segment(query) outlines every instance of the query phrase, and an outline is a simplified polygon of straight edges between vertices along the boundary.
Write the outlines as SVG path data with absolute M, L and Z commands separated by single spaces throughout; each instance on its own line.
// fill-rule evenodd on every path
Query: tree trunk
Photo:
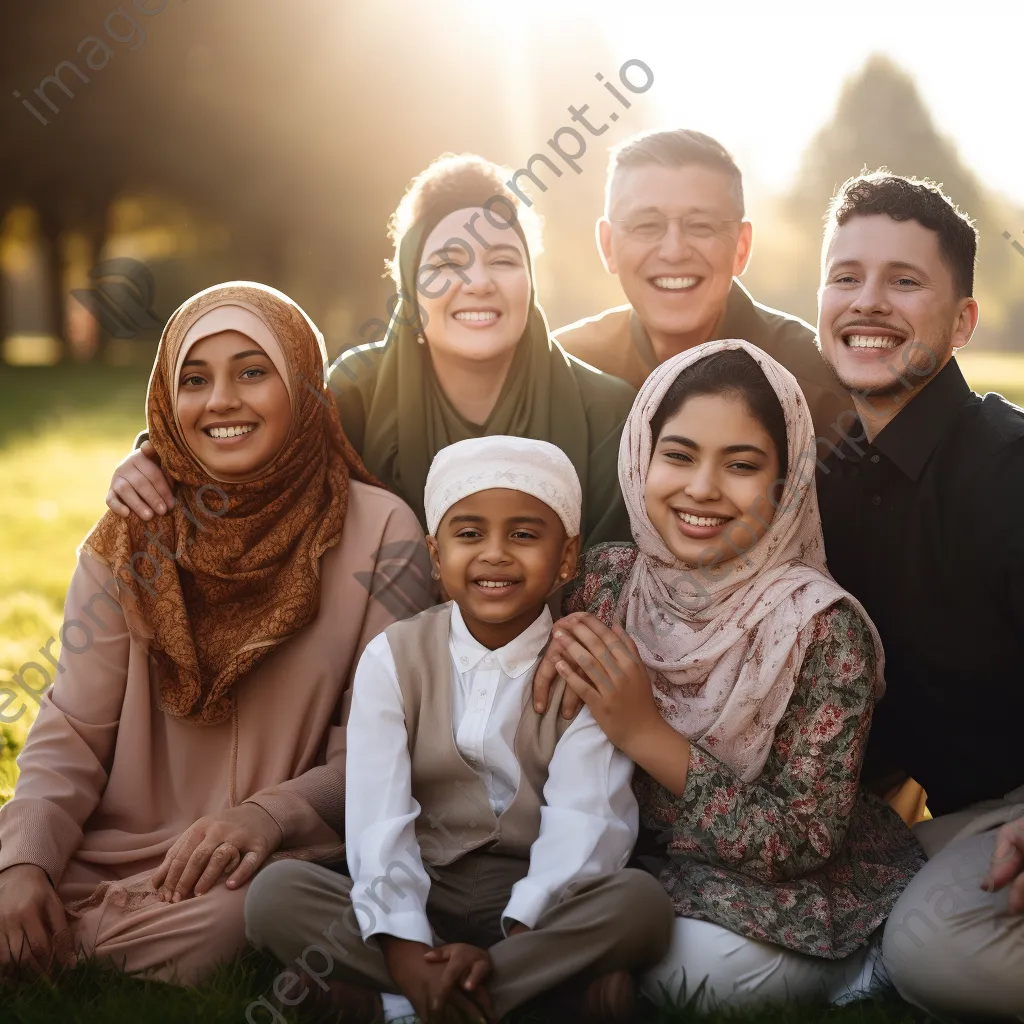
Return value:
M 62 359 L 67 358 L 69 351 L 66 327 L 65 271 L 63 255 L 60 244 L 60 237 L 63 225 L 58 211 L 52 207 L 40 204 L 37 208 L 40 228 L 45 245 L 47 307 L 51 334 L 58 342 Z

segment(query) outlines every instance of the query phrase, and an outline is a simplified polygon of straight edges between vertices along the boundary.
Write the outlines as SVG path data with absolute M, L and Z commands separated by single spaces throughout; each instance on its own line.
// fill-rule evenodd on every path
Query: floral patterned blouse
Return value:
M 738 933 L 807 954 L 836 960 L 867 943 L 925 859 L 921 847 L 897 813 L 860 787 L 858 781 L 873 710 L 873 646 L 862 619 L 845 600 L 818 614 L 809 626 L 813 633 L 794 694 L 777 730 L 765 768 L 758 780 L 746 783 L 694 741 L 684 794 L 678 798 L 638 767 L 634 784 L 648 841 L 660 847 L 660 880 L 674 903 L 676 914 L 716 923 Z M 590 611 L 609 626 L 638 551 L 633 544 L 611 543 L 594 546 L 586 553 L 580 580 L 566 597 L 565 612 Z

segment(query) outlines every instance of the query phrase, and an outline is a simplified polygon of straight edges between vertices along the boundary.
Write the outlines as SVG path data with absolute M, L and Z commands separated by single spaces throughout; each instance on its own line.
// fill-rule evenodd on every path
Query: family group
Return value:
M 166 322 L 148 389 L 145 434 L 115 471 L 104 515 L 84 540 L 66 600 L 65 620 L 101 619 L 88 650 L 62 658 L 25 743 L 15 795 L 0 811 L 0 969 L 15 980 L 97 956 L 123 970 L 190 986 L 250 947 L 272 954 L 283 968 L 249 1020 L 332 1012 L 341 1020 L 497 1020 L 526 1003 L 589 1021 L 629 1021 L 637 996 L 710 1008 L 863 999 L 892 991 L 929 1012 L 1014 1018 L 1024 1012 L 1024 769 L 1020 754 L 1024 652 L 1024 412 L 996 394 L 973 394 L 954 357 L 977 326 L 975 226 L 933 182 L 877 171 L 842 184 L 825 212 L 817 327 L 756 302 L 739 281 L 753 252 L 740 171 L 720 143 L 694 130 L 637 135 L 612 150 L 597 246 L 629 304 L 550 332 L 536 289 L 537 220 L 498 166 L 476 155 L 443 155 L 413 180 L 389 222 L 397 301 L 384 339 L 346 351 L 329 370 L 322 334 L 294 300 L 265 285 L 231 281 L 193 295 Z

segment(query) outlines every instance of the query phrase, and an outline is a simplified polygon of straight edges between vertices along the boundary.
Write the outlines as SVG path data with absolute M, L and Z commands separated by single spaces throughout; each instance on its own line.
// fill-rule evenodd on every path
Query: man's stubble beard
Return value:
M 923 366 L 913 357 L 893 365 L 894 374 L 890 381 L 873 387 L 858 386 L 841 375 L 833 361 L 829 359 L 819 341 L 819 350 L 825 363 L 836 382 L 852 396 L 864 398 L 885 398 L 921 390 L 941 369 L 953 354 L 951 337 L 946 341 L 949 353 L 946 360 L 940 364 L 933 351 L 917 342 L 910 344 L 919 347 L 928 353 L 930 357 Z

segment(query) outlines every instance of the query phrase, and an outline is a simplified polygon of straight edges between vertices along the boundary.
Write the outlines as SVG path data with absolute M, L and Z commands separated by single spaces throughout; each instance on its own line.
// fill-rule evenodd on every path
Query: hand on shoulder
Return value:
M 160 460 L 151 443 L 147 439 L 140 447 L 129 454 L 116 467 L 105 501 L 110 510 L 125 518 L 134 513 L 147 521 L 157 515 L 164 515 L 174 504 L 174 497 L 170 485 L 160 469 Z

